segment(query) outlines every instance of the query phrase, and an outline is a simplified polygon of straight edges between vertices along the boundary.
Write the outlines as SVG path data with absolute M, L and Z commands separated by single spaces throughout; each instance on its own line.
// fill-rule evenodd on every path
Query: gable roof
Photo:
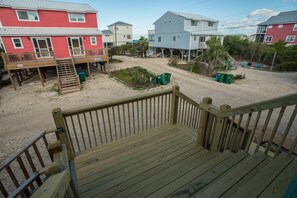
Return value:
M 268 20 L 257 25 L 267 25 L 280 24 L 293 23 L 297 23 L 297 10 L 294 11 L 282 12 L 275 16 L 270 17 Z
M 72 3 L 55 1 L 47 0 L 0 0 L 0 7 L 10 7 L 16 9 L 23 9 L 36 10 L 40 9 L 45 10 L 56 10 L 60 11 L 77 12 L 85 13 L 88 12 L 95 13 L 98 11 L 95 9 L 88 4 Z
M 169 11 L 169 12 L 182 17 L 186 19 L 195 20 L 201 21 L 205 21 L 218 22 L 218 20 L 213 19 L 202 15 L 189 13 L 177 12 Z
M 134 26 L 132 25 L 121 21 L 117 21 L 119 22 L 116 22 L 107 26 L 107 27 L 115 25 L 122 26 Z

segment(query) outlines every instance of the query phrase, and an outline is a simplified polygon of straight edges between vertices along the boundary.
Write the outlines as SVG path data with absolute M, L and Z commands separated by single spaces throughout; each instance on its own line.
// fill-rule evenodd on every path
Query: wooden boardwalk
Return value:
M 202 147 L 196 145 L 195 138 L 195 134 L 191 129 L 176 125 L 174 126 L 166 126 L 149 131 L 143 134 L 136 135 L 127 139 L 86 151 L 75 158 L 75 165 L 80 197 L 169 197 L 243 197 L 281 197 L 285 191 L 294 175 L 297 171 L 297 161 L 294 157 L 290 157 L 286 154 L 280 154 L 274 159 L 260 152 L 253 156 L 241 151 L 236 154 L 227 151 L 223 153 L 215 152 L 210 152 Z

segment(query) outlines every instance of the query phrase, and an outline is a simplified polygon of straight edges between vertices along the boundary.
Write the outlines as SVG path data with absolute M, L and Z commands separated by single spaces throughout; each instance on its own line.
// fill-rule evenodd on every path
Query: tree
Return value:
M 206 41 L 207 46 L 208 46 L 207 50 L 203 53 L 202 58 L 203 59 L 209 64 L 209 69 L 208 67 L 209 72 L 211 70 L 220 64 L 223 64 L 228 58 L 228 54 L 224 46 L 221 44 L 220 39 L 219 37 L 211 37 L 210 39 Z
M 147 51 L 148 47 L 149 44 L 148 39 L 143 36 L 141 36 L 138 43 L 139 49 L 142 54 L 143 59 L 145 56 L 145 52 Z
M 0 69 L 4 68 L 4 65 L 1 54 L 0 56 Z M 4 51 L 4 49 L 0 47 L 0 55 L 2 51 L 3 53 Z

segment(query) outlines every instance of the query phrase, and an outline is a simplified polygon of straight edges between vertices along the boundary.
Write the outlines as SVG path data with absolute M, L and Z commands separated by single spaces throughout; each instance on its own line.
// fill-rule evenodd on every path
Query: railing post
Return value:
M 209 114 L 207 111 L 201 109 L 199 124 L 198 126 L 199 126 L 197 134 L 197 142 L 199 145 L 203 145 L 204 143 L 206 133 Z M 204 105 L 206 106 L 212 104 L 212 99 L 208 97 L 205 97 L 200 104 L 200 105 Z
M 171 112 L 170 124 L 172 124 L 172 125 L 177 123 L 177 119 L 178 103 L 178 99 L 177 92 L 179 92 L 179 86 L 175 85 L 171 88 L 173 89 L 172 95 L 172 99 Z
M 58 130 L 59 128 L 63 129 L 61 133 L 58 134 L 59 140 L 60 138 L 61 143 L 66 145 L 68 157 L 69 160 L 73 160 L 74 156 L 72 144 L 70 142 L 69 134 L 66 127 L 63 117 L 62 112 L 60 108 L 57 108 L 53 109 L 52 113 L 56 127 Z
M 220 149 L 220 144 L 222 144 L 223 137 L 225 133 L 228 117 L 226 118 L 222 117 L 218 117 L 215 125 L 213 137 L 213 140 L 211 144 L 210 150 L 219 151 Z M 220 112 L 231 108 L 231 106 L 230 106 L 226 104 L 220 106 Z

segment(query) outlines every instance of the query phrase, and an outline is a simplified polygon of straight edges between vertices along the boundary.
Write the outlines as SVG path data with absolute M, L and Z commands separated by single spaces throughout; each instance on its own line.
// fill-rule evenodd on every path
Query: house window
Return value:
M 277 26 L 279 27 L 277 28 L 283 28 L 283 25 L 281 24 Z
M 297 31 L 297 24 L 294 24 L 293 31 Z
M 0 19 L 0 29 L 2 27 L 2 23 Z
M 22 41 L 21 38 L 12 38 L 12 41 L 15 49 L 22 49 L 23 47 Z
M 1 36 L 0 38 L 0 49 L 1 47 L 4 51 L 4 46 Z
M 17 14 L 19 22 L 20 21 L 39 21 L 39 17 L 37 11 L 31 11 L 17 10 Z
M 208 22 L 208 27 L 213 27 L 214 25 L 214 23 L 212 22 Z
M 69 21 L 72 22 L 85 22 L 85 15 L 83 14 L 69 13 Z
M 273 37 L 271 36 L 266 36 L 265 38 L 265 42 L 271 42 Z
M 45 58 L 52 57 L 52 53 L 51 52 L 53 51 L 51 39 L 49 37 L 43 38 L 40 37 L 36 38 L 32 38 L 33 46 L 34 46 L 34 50 L 36 53 L 36 57 L 39 58 Z
M 176 36 L 173 36 L 173 41 L 176 41 Z
M 294 42 L 295 38 L 295 36 L 294 35 L 290 35 L 286 37 L 286 42 Z
M 205 36 L 200 36 L 200 42 L 205 42 Z
M 269 24 L 268 29 L 272 29 L 273 27 L 274 26 L 270 25 Z
M 161 37 L 158 37 L 158 42 L 161 42 Z
M 131 39 L 131 35 L 127 35 L 127 39 Z
M 196 41 L 196 36 L 193 37 L 194 41 Z
M 97 42 L 96 37 L 90 37 L 91 43 L 91 45 L 97 45 Z
M 192 20 L 191 21 L 191 26 L 197 26 L 198 25 L 198 21 Z

